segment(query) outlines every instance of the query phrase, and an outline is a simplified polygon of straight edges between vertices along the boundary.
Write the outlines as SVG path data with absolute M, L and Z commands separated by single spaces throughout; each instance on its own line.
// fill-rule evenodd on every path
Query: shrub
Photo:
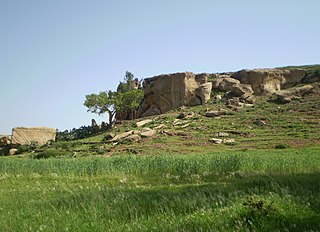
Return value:
M 264 199 L 256 195 L 252 195 L 246 197 L 244 202 L 243 203 L 244 207 L 245 205 L 249 211 L 249 214 L 256 215 L 254 214 L 267 215 L 273 212 L 274 210 L 273 206 L 272 206 L 274 202 L 273 201 L 271 202 Z
M 0 154 L 1 156 L 5 156 L 9 155 L 9 153 L 10 147 L 8 146 L 6 146 L 0 149 Z
M 277 149 L 285 149 L 291 147 L 289 145 L 285 144 L 279 144 L 274 147 Z
M 57 157 L 64 157 L 72 155 L 69 153 L 71 152 L 56 150 L 51 149 L 53 150 L 47 150 L 36 154 L 32 156 L 32 158 L 37 159 L 41 159 Z

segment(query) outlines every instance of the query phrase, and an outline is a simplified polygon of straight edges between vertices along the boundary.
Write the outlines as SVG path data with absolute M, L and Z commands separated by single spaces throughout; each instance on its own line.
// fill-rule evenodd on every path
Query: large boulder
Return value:
M 320 82 L 320 72 L 313 72 L 315 73 L 310 73 L 305 76 L 302 80 L 301 82 L 304 83 L 309 83 Z
M 284 70 L 284 74 L 283 74 L 285 79 L 285 83 L 282 85 L 282 89 L 290 88 L 296 85 L 301 83 L 304 78 L 307 74 L 305 70 L 301 69 L 293 69 L 291 70 Z
M 30 128 L 22 127 L 17 127 L 12 129 L 12 145 L 15 146 L 29 144 L 32 142 L 36 142 L 40 145 L 45 145 L 48 141 L 52 140 L 54 141 L 56 137 L 56 129 L 52 128 L 42 127 L 34 127 Z
M 233 74 L 232 77 L 238 80 L 243 84 L 247 84 L 251 86 L 253 90 L 256 95 L 269 95 L 274 93 L 282 89 L 292 87 L 298 84 L 302 81 L 306 74 L 305 70 L 295 69 L 291 70 L 285 69 L 255 69 L 253 70 L 241 70 Z
M 214 79 L 213 85 L 215 89 L 226 92 L 230 92 L 232 96 L 237 97 L 239 97 L 244 100 L 251 103 L 254 101 L 254 95 L 253 97 L 254 92 L 251 86 L 247 84 L 244 84 L 240 83 L 240 81 L 233 78 L 227 77 L 225 78 L 219 78 L 215 80 Z
M 154 77 L 145 79 L 144 84 L 144 98 L 139 108 L 138 113 L 139 117 L 143 117 L 160 114 L 164 113 L 172 109 L 177 108 L 181 106 L 191 106 L 195 105 L 204 104 L 210 97 L 212 84 L 208 82 L 208 74 L 202 74 L 196 75 L 190 72 L 185 72 L 183 73 L 177 73 L 173 74 L 156 76 Z
M 110 141 L 113 142 L 119 142 L 121 140 L 134 134 L 134 131 L 132 130 L 125 132 L 117 135 L 113 137 Z
M 154 130 L 149 128 L 146 128 L 142 129 L 140 134 L 142 138 L 146 138 L 154 136 L 156 134 L 156 130 Z
M 278 102 L 285 104 L 290 102 L 295 98 L 303 96 L 311 92 L 314 88 L 314 86 L 310 85 L 304 85 L 304 86 L 289 88 L 291 89 L 282 90 L 275 93 Z
M 0 148 L 3 147 L 4 147 L 10 143 L 10 137 L 7 135 L 0 135 Z

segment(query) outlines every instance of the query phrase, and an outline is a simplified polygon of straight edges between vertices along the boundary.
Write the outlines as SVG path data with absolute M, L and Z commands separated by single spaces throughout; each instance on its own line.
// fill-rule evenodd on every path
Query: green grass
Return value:
M 222 152 L 199 155 L 162 155 L 142 156 L 130 154 L 104 158 L 93 157 L 81 158 L 54 158 L 37 160 L 6 157 L 0 158 L 0 231 L 244 231 L 248 229 L 253 231 L 320 231 L 320 147 L 303 149 L 276 149 L 270 150 Z

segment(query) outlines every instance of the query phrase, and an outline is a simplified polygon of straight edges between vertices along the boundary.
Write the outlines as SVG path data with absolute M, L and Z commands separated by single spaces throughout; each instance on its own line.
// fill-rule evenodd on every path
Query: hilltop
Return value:
M 150 103 L 149 107 L 143 106 L 144 112 L 148 111 L 151 116 L 129 120 L 117 121 L 115 126 L 108 131 L 90 130 L 89 137 L 84 139 L 51 143 L 38 147 L 31 146 L 27 144 L 18 149 L 19 154 L 43 157 L 54 155 L 63 156 L 86 156 L 90 155 L 111 156 L 116 154 L 131 153 L 145 155 L 168 153 L 173 154 L 198 154 L 217 151 L 232 150 L 243 150 L 308 147 L 320 144 L 320 90 L 319 83 L 320 65 L 285 67 L 273 69 L 242 70 L 237 72 L 227 73 L 194 75 L 190 73 L 183 73 L 159 76 L 147 79 L 147 85 L 151 82 L 151 87 L 146 86 L 144 102 Z M 212 95 L 202 95 L 204 99 L 190 107 L 188 102 L 194 102 L 194 96 L 190 90 L 190 85 L 193 77 L 200 83 L 191 88 L 197 93 L 197 89 L 212 85 Z M 165 95 L 160 92 L 160 98 L 155 97 L 152 88 L 158 91 L 165 89 L 171 81 L 178 78 L 180 83 Z M 164 113 L 160 114 L 150 110 L 154 104 Z M 189 91 L 181 94 L 181 85 L 185 84 L 189 87 Z M 149 92 L 152 92 L 152 101 L 148 100 Z M 258 76 L 256 82 L 250 76 Z M 159 81 L 165 80 L 165 85 Z M 156 85 L 158 80 L 160 87 Z M 173 103 L 168 104 L 169 100 Z M 257 84 L 260 80 L 261 84 Z

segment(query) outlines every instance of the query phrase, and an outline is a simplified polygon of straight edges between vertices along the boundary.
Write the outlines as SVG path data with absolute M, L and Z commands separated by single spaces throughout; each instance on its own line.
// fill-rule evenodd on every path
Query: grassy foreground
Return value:
M 10 157 L 0 157 L 0 231 L 249 231 L 320 231 L 320 147 L 316 146 L 310 148 L 224 152 L 199 155 L 168 155 L 140 156 L 131 154 L 102 158 L 97 157 L 50 159 L 35 160 Z

